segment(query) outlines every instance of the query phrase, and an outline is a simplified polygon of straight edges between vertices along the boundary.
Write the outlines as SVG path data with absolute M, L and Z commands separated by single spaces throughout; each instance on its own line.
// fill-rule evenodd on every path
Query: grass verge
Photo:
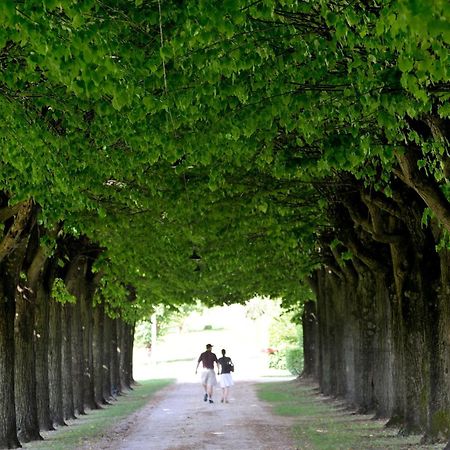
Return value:
M 157 392 L 176 381 L 172 379 L 158 379 L 152 380 L 140 381 L 133 390 L 125 393 L 110 405 L 103 407 L 103 409 L 89 411 L 87 415 L 81 416 L 75 420 L 68 422 L 69 426 L 65 427 L 60 427 L 55 431 L 42 433 L 45 441 L 37 441 L 22 445 L 24 449 L 32 449 L 59 450 L 75 450 L 86 445 L 91 441 L 106 435 L 116 424 L 148 403 Z
M 411 436 L 405 437 L 399 436 L 396 430 L 384 428 L 386 420 L 374 420 L 371 416 L 352 413 L 337 401 L 328 399 L 318 394 L 316 388 L 303 381 L 294 380 L 283 382 L 270 382 L 257 384 L 258 397 L 262 400 L 270 403 L 275 414 L 293 418 L 291 428 L 294 442 L 298 449 L 335 450 L 354 450 L 433 449 L 443 449 L 444 445 L 424 446 L 419 445 L 421 436 Z

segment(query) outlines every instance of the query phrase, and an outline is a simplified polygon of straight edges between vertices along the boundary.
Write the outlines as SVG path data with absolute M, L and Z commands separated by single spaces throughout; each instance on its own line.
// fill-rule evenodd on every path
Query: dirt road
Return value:
M 256 450 L 292 450 L 296 449 L 289 436 L 289 419 L 272 415 L 267 405 L 259 401 L 255 393 L 256 381 L 239 381 L 232 389 L 229 404 L 220 403 L 220 392 L 216 391 L 213 404 L 203 401 L 202 387 L 197 383 L 178 383 L 164 390 L 148 405 L 117 426 L 108 437 L 94 443 L 84 449 L 137 450 L 215 450 L 241 450 L 245 449 Z

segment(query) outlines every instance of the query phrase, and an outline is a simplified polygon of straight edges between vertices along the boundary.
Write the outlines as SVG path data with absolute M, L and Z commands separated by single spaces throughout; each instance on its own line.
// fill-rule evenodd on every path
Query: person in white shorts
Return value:
M 228 399 L 229 393 L 229 388 L 234 385 L 232 377 L 231 372 L 234 372 L 234 365 L 230 357 L 225 356 L 226 354 L 226 349 L 221 349 L 222 357 L 217 360 L 220 365 L 221 371 L 220 369 L 219 383 L 222 389 L 222 397 L 221 402 L 229 403 Z
M 216 356 L 212 351 L 212 345 L 207 343 L 206 347 L 206 351 L 200 354 L 195 372 L 197 375 L 198 368 L 201 362 L 202 363 L 203 369 L 201 375 L 201 380 L 204 390 L 204 395 L 203 400 L 206 402 L 209 398 L 209 403 L 214 403 L 212 398 L 213 394 L 213 389 L 217 382 L 214 367 L 215 362 L 217 366 L 217 371 L 219 374 L 219 365 L 218 360 Z

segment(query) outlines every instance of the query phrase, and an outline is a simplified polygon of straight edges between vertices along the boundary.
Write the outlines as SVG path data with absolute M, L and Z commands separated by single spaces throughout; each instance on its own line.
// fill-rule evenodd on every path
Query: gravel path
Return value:
M 268 406 L 257 399 L 255 391 L 256 381 L 238 381 L 232 389 L 229 404 L 220 403 L 220 390 L 215 391 L 215 403 L 211 404 L 203 401 L 203 394 L 200 384 L 186 383 L 177 383 L 162 391 L 152 402 L 117 426 L 111 435 L 89 448 L 117 450 L 200 450 L 228 449 L 235 450 L 295 450 L 289 435 L 289 419 L 272 415 Z

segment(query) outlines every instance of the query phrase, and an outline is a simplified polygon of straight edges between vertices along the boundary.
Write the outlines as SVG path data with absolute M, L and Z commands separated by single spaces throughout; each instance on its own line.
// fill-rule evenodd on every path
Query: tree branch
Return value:
M 428 176 L 418 168 L 418 152 L 411 148 L 404 153 L 396 152 L 395 154 L 402 172 L 398 174 L 402 181 L 417 192 L 418 194 L 432 211 L 445 229 L 450 232 L 450 204 L 434 179 Z

